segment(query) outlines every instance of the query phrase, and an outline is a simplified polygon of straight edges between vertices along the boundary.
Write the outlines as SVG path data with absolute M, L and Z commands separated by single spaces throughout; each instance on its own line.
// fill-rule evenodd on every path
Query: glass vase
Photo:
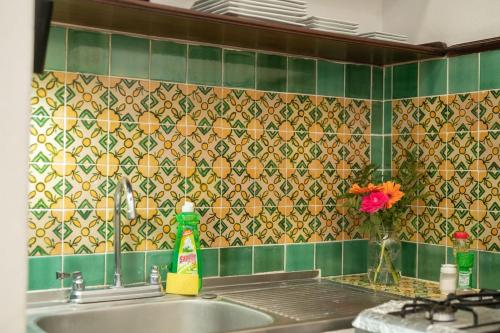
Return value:
M 396 285 L 399 283 L 401 276 L 401 243 L 394 229 L 381 226 L 372 230 L 368 244 L 368 277 L 371 283 L 383 285 Z

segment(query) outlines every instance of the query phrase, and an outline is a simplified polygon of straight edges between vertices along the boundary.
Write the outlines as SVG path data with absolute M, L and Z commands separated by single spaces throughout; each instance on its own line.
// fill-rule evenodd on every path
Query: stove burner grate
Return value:
M 474 307 L 483 307 L 500 308 L 500 291 L 486 290 L 482 290 L 478 293 L 469 293 L 460 295 L 450 294 L 445 300 L 439 301 L 418 297 L 414 298 L 411 303 L 404 304 L 401 310 L 391 314 L 398 315 L 404 318 L 408 314 L 425 312 L 425 316 L 431 323 L 438 322 L 450 322 L 455 320 L 455 313 L 459 310 L 468 312 L 472 315 L 473 323 L 468 328 L 500 324 L 500 321 L 497 321 L 479 324 L 479 319 Z

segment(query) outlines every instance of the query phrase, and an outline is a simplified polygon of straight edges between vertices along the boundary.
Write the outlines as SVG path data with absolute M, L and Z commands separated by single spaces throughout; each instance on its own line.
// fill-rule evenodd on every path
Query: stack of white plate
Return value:
M 193 5 L 191 9 L 215 14 L 221 14 L 246 17 L 269 20 L 302 26 L 305 26 L 301 22 L 306 16 L 306 2 L 298 0 L 197 0 Z
M 395 34 L 391 33 L 381 32 L 369 32 L 365 33 L 359 34 L 359 36 L 364 37 L 381 40 L 397 42 L 405 42 L 408 40 L 408 36 L 406 35 Z
M 310 16 L 302 21 L 307 28 L 318 30 L 331 32 L 340 33 L 351 35 L 357 35 L 357 31 L 360 24 L 355 23 L 326 18 L 314 16 Z

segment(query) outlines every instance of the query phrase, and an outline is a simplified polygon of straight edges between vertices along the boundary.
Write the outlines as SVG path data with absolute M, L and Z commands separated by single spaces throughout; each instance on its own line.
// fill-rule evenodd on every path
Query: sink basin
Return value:
M 235 331 L 266 326 L 273 323 L 273 318 L 264 313 L 238 305 L 221 301 L 197 300 L 182 300 L 178 301 L 127 305 L 92 309 L 81 311 L 41 316 L 34 323 L 46 333 L 107 333 L 111 332 L 130 333 L 167 333 L 171 332 L 196 333 L 209 333 Z

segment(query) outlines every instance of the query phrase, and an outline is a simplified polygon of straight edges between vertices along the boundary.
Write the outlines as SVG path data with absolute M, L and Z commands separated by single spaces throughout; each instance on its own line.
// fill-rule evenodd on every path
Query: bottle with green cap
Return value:
M 474 261 L 474 254 L 469 250 L 470 246 L 470 241 L 468 233 L 463 231 L 459 231 L 454 233 L 453 237 L 454 239 L 453 243 L 454 245 L 454 253 L 458 270 L 457 289 L 457 293 L 462 292 L 468 291 L 472 289 L 472 272 Z

